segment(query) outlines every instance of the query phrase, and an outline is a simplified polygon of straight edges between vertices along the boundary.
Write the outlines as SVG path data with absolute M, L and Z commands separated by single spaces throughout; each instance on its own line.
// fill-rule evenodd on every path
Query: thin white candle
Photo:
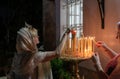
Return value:
M 83 38 L 81 38 L 81 53 L 83 56 Z
M 73 47 L 72 46 L 72 33 L 70 31 L 69 38 L 69 48 Z

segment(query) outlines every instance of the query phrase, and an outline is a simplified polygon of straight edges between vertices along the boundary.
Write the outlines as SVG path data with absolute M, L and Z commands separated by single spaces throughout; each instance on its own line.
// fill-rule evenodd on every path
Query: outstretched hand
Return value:
M 56 53 L 59 58 L 61 51 L 60 53 L 60 49 L 59 45 L 56 49 Z
M 59 45 L 60 44 L 65 36 L 66 35 L 70 33 L 70 28 L 68 28 L 65 30 L 64 31 L 61 36 L 60 39 Z
M 65 33 L 69 34 L 71 30 L 69 29 L 71 28 L 67 28 Z
M 102 41 L 98 41 L 96 44 L 97 47 L 106 47 L 107 45 Z

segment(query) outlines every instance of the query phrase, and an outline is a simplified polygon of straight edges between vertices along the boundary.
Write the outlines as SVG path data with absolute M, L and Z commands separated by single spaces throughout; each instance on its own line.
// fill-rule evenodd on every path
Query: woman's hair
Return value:
M 38 32 L 37 29 L 36 29 L 33 27 L 29 25 L 27 25 L 27 26 L 20 29 L 17 33 L 16 46 L 17 51 L 21 53 L 22 52 L 32 52 L 32 53 L 36 52 L 36 46 L 33 41 L 34 36 L 38 36 Z

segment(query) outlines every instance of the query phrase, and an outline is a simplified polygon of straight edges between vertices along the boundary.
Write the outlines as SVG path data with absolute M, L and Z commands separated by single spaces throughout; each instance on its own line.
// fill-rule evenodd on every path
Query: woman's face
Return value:
M 36 45 L 39 44 L 39 36 L 35 36 L 33 39 L 33 40 Z

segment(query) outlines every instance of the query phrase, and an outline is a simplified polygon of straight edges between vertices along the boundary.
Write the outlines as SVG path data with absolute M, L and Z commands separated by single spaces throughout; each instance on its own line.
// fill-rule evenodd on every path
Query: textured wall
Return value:
M 105 0 L 105 28 L 103 29 L 101 29 L 101 22 L 99 10 L 97 3 L 97 0 L 84 0 L 84 33 L 87 37 L 87 35 L 94 36 L 95 36 L 97 42 L 98 41 L 102 41 L 107 42 L 105 43 L 114 50 L 119 53 L 119 50 L 120 48 L 118 40 L 114 37 L 116 37 L 116 33 L 117 29 L 116 26 L 118 21 L 120 21 L 120 13 L 119 9 L 120 5 L 119 6 L 120 0 Z M 100 53 L 101 61 L 104 68 L 107 62 L 108 62 L 109 58 L 102 50 L 96 49 L 94 50 L 97 51 Z

